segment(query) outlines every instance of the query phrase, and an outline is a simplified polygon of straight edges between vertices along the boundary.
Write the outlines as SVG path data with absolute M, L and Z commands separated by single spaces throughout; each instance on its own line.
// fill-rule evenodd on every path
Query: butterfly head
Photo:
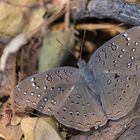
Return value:
M 77 63 L 77 64 L 79 68 L 84 68 L 82 67 L 86 66 L 86 62 L 84 60 L 80 59 L 79 60 Z

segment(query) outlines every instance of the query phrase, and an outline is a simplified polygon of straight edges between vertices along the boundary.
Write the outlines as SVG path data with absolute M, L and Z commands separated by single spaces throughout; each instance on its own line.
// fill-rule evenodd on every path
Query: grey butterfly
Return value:
M 128 30 L 124 33 L 118 35 L 103 45 L 98 49 L 94 53 L 87 64 L 83 60 L 79 60 L 78 64 L 79 68 L 67 67 L 63 67 L 51 69 L 46 72 L 34 75 L 26 79 L 19 83 L 16 88 L 14 93 L 15 97 L 15 101 L 20 104 L 25 104 L 45 114 L 49 115 L 53 115 L 59 122 L 68 127 L 83 131 L 88 131 L 91 127 L 97 128 L 105 125 L 109 118 L 111 120 L 116 120 L 128 114 L 134 107 L 140 92 L 140 75 L 139 71 L 140 67 L 140 27 L 135 27 Z

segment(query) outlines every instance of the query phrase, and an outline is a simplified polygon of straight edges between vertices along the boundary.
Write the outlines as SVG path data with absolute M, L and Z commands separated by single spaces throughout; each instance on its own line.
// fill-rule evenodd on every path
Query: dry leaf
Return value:
M 49 123 L 50 122 L 42 118 L 24 118 L 21 122 L 21 127 L 22 129 L 26 140 L 62 140 L 62 139 L 59 135 L 55 128 Z
M 37 1 L 37 0 L 18 0 L 14 0 L 10 1 L 10 0 L 8 2 L 4 1 L 0 1 L 0 32 L 6 34 L 10 36 L 14 36 L 26 30 L 27 31 L 32 31 L 36 29 L 42 23 L 43 19 L 43 15 L 45 12 L 45 8 L 41 7 L 37 8 L 33 10 L 32 11 L 29 7 L 32 5 L 38 4 Z
M 21 119 L 21 118 L 17 116 L 13 116 L 15 117 L 12 117 L 11 121 L 11 125 L 18 125 L 20 123 Z
M 20 139 L 22 135 L 22 131 L 20 126 L 19 125 L 13 126 L 12 126 L 9 124 L 7 123 L 9 123 L 11 114 L 10 115 L 8 110 L 6 111 L 4 111 L 4 113 L 0 120 L 0 125 L 1 123 L 0 128 L 0 135 L 4 137 L 5 137 L 6 140 L 20 140 Z
M 18 7 L 13 6 L 2 1 L 0 3 L 0 32 L 5 33 L 3 34 L 13 35 L 17 34 L 17 33 L 22 31 L 24 25 L 23 18 L 23 14 Z

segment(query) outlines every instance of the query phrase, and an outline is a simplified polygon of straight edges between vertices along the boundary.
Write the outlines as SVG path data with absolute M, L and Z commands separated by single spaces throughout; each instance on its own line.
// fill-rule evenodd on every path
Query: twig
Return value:
M 75 10 L 72 14 L 74 19 L 75 18 L 77 20 L 88 17 L 89 18 L 96 18 L 101 19 L 108 18 L 117 20 L 127 24 L 138 25 L 140 25 L 140 5 L 133 3 L 126 2 L 123 0 L 91 0 L 87 3 L 83 3 L 82 4 L 81 8 L 79 12 L 75 14 Z M 82 5 L 84 4 L 84 6 Z
M 63 7 L 63 8 L 59 10 L 59 11 L 54 14 L 49 18 L 46 20 L 40 25 L 31 33 L 31 38 L 34 34 L 38 33 L 41 29 L 44 29 L 44 27 L 48 28 L 50 24 L 60 17 L 65 13 L 65 7 Z
M 69 29 L 70 21 L 70 4 L 69 0 L 66 2 L 66 7 L 65 20 L 65 29 L 68 30 Z
M 95 24 L 91 23 L 93 24 L 78 24 L 76 25 L 76 29 L 81 29 L 86 30 L 84 29 L 89 30 L 99 30 L 110 29 L 114 29 L 115 31 L 122 32 L 126 30 L 122 27 L 115 25 L 117 24 L 105 23 L 101 24 L 97 23 L 99 24 Z

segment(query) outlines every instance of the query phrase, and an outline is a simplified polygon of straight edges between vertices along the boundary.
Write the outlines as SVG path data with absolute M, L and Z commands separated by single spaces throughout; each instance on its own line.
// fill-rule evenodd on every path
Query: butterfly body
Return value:
M 82 77 L 82 81 L 85 82 L 85 83 L 92 92 L 93 96 L 94 94 L 98 94 L 95 90 L 95 89 L 96 85 L 95 87 L 96 81 L 95 76 L 92 70 L 90 70 L 89 66 L 88 66 L 86 62 L 85 64 L 85 61 L 81 59 L 80 59 L 77 64 L 79 68 L 80 76 Z

